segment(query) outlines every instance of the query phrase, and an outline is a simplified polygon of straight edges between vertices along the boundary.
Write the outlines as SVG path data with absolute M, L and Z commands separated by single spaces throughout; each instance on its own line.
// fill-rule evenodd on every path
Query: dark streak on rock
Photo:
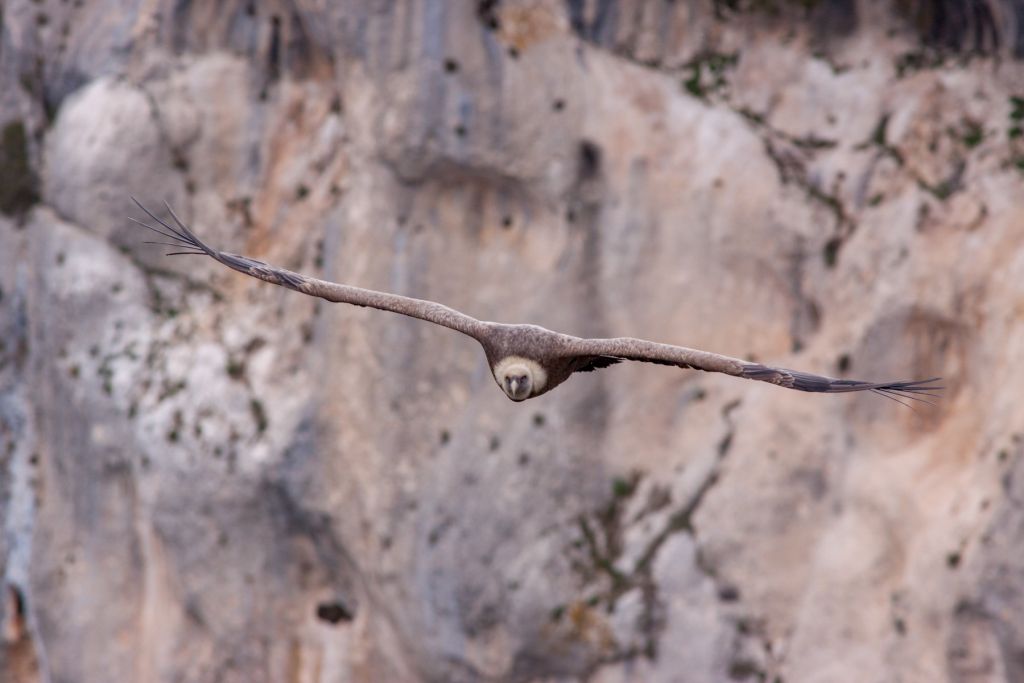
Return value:
M 28 138 L 24 124 L 20 121 L 13 121 L 4 126 L 0 134 L 0 213 L 11 216 L 22 216 L 40 200 L 39 187 L 39 179 L 31 165 L 29 155 Z

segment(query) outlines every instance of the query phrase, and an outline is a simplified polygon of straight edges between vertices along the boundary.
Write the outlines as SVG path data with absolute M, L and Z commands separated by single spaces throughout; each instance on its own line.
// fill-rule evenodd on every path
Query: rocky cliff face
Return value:
M 1024 681 L 1024 284 L 1024 80 L 1013 5 L 821 3 L 815 4 L 524 2 L 7 2 L 0 9 L 0 454 L 1 678 L 21 683 L 87 681 Z M 443 329 L 370 310 L 327 305 L 187 257 L 164 257 L 131 222 L 130 194 L 155 207 L 165 198 L 213 245 L 330 279 L 442 301 L 484 319 L 533 322 L 580 335 L 637 335 L 830 374 L 872 378 L 944 375 L 948 389 L 938 407 L 913 411 L 874 396 L 820 397 L 722 377 L 633 364 L 581 376 L 537 400 L 513 405 L 496 390 L 476 344 Z

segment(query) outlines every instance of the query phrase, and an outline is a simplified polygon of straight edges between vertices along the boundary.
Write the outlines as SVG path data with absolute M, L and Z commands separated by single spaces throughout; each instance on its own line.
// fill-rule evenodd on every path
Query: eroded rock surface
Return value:
M 0 25 L 0 609 L 3 681 L 848 681 L 1024 681 L 1024 370 L 1024 80 L 1011 3 L 964 8 L 960 31 L 949 2 L 887 6 L 829 1 L 808 6 L 646 2 L 144 3 L 7 1 Z M 446 330 L 371 310 L 323 304 L 190 257 L 166 258 L 126 216 L 139 216 L 130 195 L 156 208 L 165 199 L 213 245 L 323 277 L 444 302 L 486 320 L 527 321 L 581 335 L 637 335 L 847 377 L 945 376 L 947 389 L 938 407 L 909 410 L 875 396 L 812 396 L 724 377 L 633 364 L 581 376 L 537 400 L 513 405 L 496 390 L 477 345 Z

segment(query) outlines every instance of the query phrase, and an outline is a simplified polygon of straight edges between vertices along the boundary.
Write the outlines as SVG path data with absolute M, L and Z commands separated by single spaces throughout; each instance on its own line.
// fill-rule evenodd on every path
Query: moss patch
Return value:
M 1014 140 L 1021 137 L 1024 132 L 1024 102 L 1024 97 L 1015 96 L 1011 96 L 1009 100 L 1011 110 L 1009 116 L 1010 123 L 1007 135 L 1010 140 Z
M 685 65 L 689 70 L 689 77 L 681 82 L 684 90 L 695 97 L 706 100 L 710 94 L 718 92 L 727 86 L 727 72 L 736 66 L 739 58 L 737 53 L 726 54 L 711 52 L 707 52 L 699 55 Z
M 28 141 L 24 124 L 20 121 L 14 121 L 5 125 L 0 134 L 0 212 L 9 215 L 22 215 L 39 201 L 39 185 L 37 176 L 31 166 L 28 153 Z

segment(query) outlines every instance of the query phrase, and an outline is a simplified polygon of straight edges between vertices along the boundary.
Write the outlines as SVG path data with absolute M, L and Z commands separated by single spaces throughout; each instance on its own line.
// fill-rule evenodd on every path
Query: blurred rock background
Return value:
M 548 681 L 951 682 L 1024 681 L 1024 70 L 1024 4 L 1019 0 L 419 1 L 373 2 L 3 0 L 0 40 L 0 679 L 14 683 L 142 681 Z M 447 330 L 370 310 L 323 304 L 196 259 L 164 256 L 126 216 L 141 217 L 129 195 L 157 208 L 165 199 L 213 245 L 330 279 L 442 301 L 483 319 L 536 323 L 579 335 L 636 335 L 839 376 L 884 379 L 944 375 L 948 387 L 938 409 L 910 410 L 876 396 L 813 396 L 718 376 L 631 364 L 581 376 L 540 399 L 513 405 L 495 387 L 476 344 Z

